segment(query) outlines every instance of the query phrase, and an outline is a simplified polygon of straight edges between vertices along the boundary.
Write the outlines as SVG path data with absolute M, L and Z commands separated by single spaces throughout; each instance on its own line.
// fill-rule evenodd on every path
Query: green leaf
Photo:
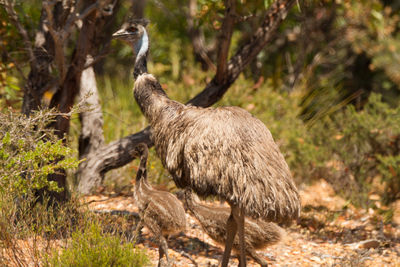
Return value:
M 6 132 L 6 133 L 2 140 L 2 144 L 5 145 L 9 145 L 11 142 L 11 137 L 9 132 Z

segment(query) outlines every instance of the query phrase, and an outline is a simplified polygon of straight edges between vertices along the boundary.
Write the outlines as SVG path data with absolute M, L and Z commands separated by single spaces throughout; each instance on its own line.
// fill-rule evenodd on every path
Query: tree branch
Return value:
M 297 0 L 277 0 L 268 10 L 262 24 L 251 37 L 249 42 L 242 46 L 230 60 L 228 63 L 228 69 L 225 73 L 224 83 L 219 84 L 215 81 L 215 77 L 206 87 L 206 88 L 187 103 L 197 106 L 207 107 L 220 100 L 226 91 L 248 64 L 252 61 L 271 39 L 275 31 L 286 16 L 288 12 Z
M 73 10 L 70 14 L 65 25 L 64 29 L 64 33 L 68 35 L 69 35 L 72 27 L 76 21 L 85 19 L 87 16 L 91 14 L 91 12 L 95 11 L 95 10 L 99 9 L 100 6 L 98 2 L 95 2 L 89 6 L 83 11 L 79 14 L 78 14 Z M 79 3 L 78 2 L 76 6 L 78 6 Z M 63 37 L 66 38 L 67 38 L 67 36 Z
M 286 16 L 288 12 L 297 0 L 277 0 L 269 9 L 262 24 L 253 35 L 249 42 L 239 49 L 227 64 L 227 69 L 223 74 L 222 83 L 216 82 L 216 75 L 205 89 L 186 104 L 197 106 L 206 107 L 210 106 L 219 100 L 247 65 L 251 62 L 270 40 L 274 32 Z M 90 193 L 94 188 L 100 184 L 106 172 L 112 169 L 123 166 L 133 160 L 136 156 L 129 152 L 134 150 L 137 144 L 142 142 L 146 143 L 149 147 L 153 146 L 150 136 L 150 128 L 148 127 L 139 132 L 115 141 L 100 148 L 86 159 L 86 172 L 92 174 L 88 178 L 91 182 L 91 187 L 82 188 L 81 183 L 78 186 L 78 192 L 85 194 Z
M 229 51 L 230 44 L 235 22 L 235 0 L 225 0 L 225 14 L 220 31 L 220 34 L 218 38 L 217 66 L 217 70 L 215 80 L 219 84 L 224 83 L 224 78 L 226 78 L 227 63 Z

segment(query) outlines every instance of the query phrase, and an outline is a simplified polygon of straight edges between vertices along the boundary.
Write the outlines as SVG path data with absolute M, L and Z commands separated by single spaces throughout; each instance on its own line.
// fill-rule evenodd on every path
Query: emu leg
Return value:
M 142 221 L 140 220 L 138 224 L 136 226 L 135 232 L 133 238 L 134 243 L 138 242 L 137 241 L 137 238 L 141 235 L 141 231 L 143 228 L 144 227 Z
M 158 267 L 159 267 L 163 266 L 161 265 L 162 259 L 164 255 L 164 250 L 160 244 L 159 246 L 159 256 Z
M 261 267 L 267 267 L 268 265 L 267 261 L 260 256 L 253 248 L 247 248 L 247 254 L 248 254 L 259 264 L 260 264 Z
M 162 258 L 164 254 L 165 254 L 167 261 L 167 266 L 171 266 L 168 254 L 168 247 L 167 242 L 165 237 L 161 235 L 159 239 L 159 262 L 158 266 L 160 267 L 161 261 Z
M 227 227 L 227 237 L 225 245 L 225 248 L 221 265 L 221 267 L 227 267 L 227 266 L 229 262 L 230 255 L 234 239 L 235 236 L 237 231 L 237 224 L 234 218 L 231 209 L 231 214 L 228 219 L 226 229 Z
M 232 213 L 235 220 L 237 224 L 239 239 L 240 250 L 239 265 L 241 267 L 245 267 L 246 265 L 246 248 L 244 234 L 244 222 L 245 218 L 243 209 L 239 209 L 237 206 L 233 206 L 232 209 Z

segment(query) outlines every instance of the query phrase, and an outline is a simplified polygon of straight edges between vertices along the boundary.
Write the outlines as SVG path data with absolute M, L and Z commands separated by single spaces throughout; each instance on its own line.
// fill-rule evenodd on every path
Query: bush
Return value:
M 47 180 L 47 175 L 55 172 L 59 169 L 68 169 L 75 168 L 79 163 L 73 156 L 73 151 L 62 143 L 47 126 L 54 117 L 51 111 L 39 111 L 28 117 L 18 112 L 8 110 L 0 113 L 0 248 L 0 266 L 2 261 L 20 266 L 40 265 L 41 259 L 40 255 L 54 245 L 54 239 L 66 234 L 78 219 L 77 206 L 73 201 L 67 202 L 54 208 L 49 205 L 47 196 L 43 196 L 42 203 L 36 203 L 35 191 L 46 187 L 48 190 L 61 191 L 56 184 Z
M 392 201 L 399 197 L 400 182 L 399 169 L 400 157 L 400 107 L 392 108 L 381 100 L 381 96 L 373 93 L 369 98 L 368 102 L 361 111 L 357 111 L 351 104 L 343 111 L 327 117 L 316 123 L 311 127 L 309 132 L 312 136 L 313 141 L 320 151 L 321 163 L 318 165 L 328 171 L 325 176 L 336 188 L 358 204 L 365 203 L 374 178 L 379 177 L 386 188 L 383 193 L 384 199 Z
M 110 234 L 103 233 L 99 224 L 94 221 L 82 230 L 78 230 L 72 234 L 72 238 L 70 245 L 60 251 L 55 250 L 47 260 L 45 266 L 64 266 L 85 267 L 94 266 L 98 267 L 119 266 L 143 266 L 149 264 L 149 260 L 142 250 L 136 249 L 132 243 L 122 243 L 120 236 L 113 236 Z
M 57 138 L 52 130 L 46 127 L 53 119 L 52 111 L 39 111 L 28 117 L 20 113 L 9 111 L 0 114 L 0 193 L 5 193 L 13 195 L 14 197 L 25 196 L 31 196 L 32 192 L 46 187 L 50 190 L 57 191 L 61 190 L 54 181 L 48 181 L 47 176 L 56 172 L 60 169 L 66 169 L 77 168 L 79 161 L 73 155 L 73 150 L 64 145 L 62 141 Z

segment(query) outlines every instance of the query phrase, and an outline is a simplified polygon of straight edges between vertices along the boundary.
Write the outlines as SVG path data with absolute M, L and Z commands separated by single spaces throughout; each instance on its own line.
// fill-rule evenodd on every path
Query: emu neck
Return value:
M 219 215 L 218 215 L 218 211 L 214 211 L 210 208 L 203 205 L 199 203 L 191 197 L 191 199 L 188 199 L 187 202 L 187 206 L 190 212 L 192 213 L 195 218 L 201 222 L 205 222 L 211 218 L 215 217 L 216 216 L 221 216 Z
M 147 172 L 146 163 L 147 165 L 148 152 L 143 152 L 143 155 L 141 155 L 141 158 L 139 166 L 136 177 L 135 189 L 137 190 L 140 189 L 147 189 L 148 185 L 147 184 Z
M 149 39 L 146 30 L 144 30 L 143 34 L 140 40 L 133 46 L 136 56 L 134 71 L 134 78 L 137 79 L 137 77 L 143 74 L 147 73 L 147 56 L 149 48 Z
M 141 174 L 136 176 L 135 190 L 136 196 L 137 197 L 141 200 L 139 201 L 145 201 L 145 200 L 148 196 L 150 190 L 151 192 L 151 188 L 147 182 L 147 171 L 141 172 L 140 168 L 137 174 Z

